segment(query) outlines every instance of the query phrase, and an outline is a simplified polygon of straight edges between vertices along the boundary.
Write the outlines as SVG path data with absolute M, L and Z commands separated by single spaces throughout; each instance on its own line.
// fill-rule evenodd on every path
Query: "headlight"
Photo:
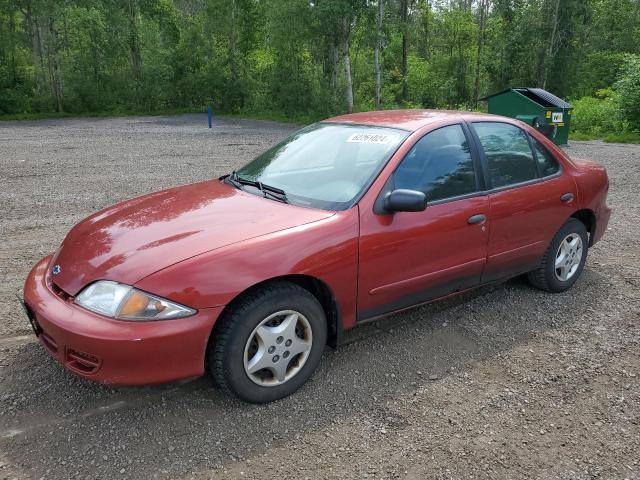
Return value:
M 181 318 L 193 315 L 197 311 L 192 309 L 136 289 L 130 286 L 111 281 L 98 281 L 86 287 L 74 300 L 77 304 L 97 313 L 122 320 L 142 321 L 147 320 L 160 320 Z

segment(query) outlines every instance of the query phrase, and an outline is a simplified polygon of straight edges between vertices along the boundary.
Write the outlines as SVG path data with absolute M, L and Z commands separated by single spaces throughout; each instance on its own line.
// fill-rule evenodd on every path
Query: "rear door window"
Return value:
M 485 154 L 488 164 L 489 177 L 493 188 L 503 187 L 528 181 L 538 178 L 538 171 L 535 159 L 525 132 L 514 125 L 498 122 L 475 122 L 473 126 Z

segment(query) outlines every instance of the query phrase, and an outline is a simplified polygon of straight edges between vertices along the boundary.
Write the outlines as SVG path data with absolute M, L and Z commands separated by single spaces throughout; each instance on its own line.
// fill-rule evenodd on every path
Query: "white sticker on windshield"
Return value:
M 388 144 L 396 139 L 394 135 L 378 134 L 357 133 L 350 136 L 346 142 L 355 143 L 383 144 Z

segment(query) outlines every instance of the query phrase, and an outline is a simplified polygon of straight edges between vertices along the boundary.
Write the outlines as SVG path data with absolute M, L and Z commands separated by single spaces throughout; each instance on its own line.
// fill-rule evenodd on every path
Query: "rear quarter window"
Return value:
M 544 177 L 550 176 L 556 174 L 560 169 L 558 161 L 539 141 L 532 137 L 531 137 L 536 157 L 540 170 L 541 176 Z

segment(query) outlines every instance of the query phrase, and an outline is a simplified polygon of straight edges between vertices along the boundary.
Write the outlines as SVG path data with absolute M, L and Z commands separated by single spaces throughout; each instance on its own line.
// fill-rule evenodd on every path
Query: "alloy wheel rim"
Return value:
M 579 267 L 582 258 L 583 248 L 583 243 L 580 235 L 573 233 L 566 236 L 561 242 L 556 254 L 555 263 L 555 274 L 557 279 L 564 282 L 573 277 L 576 273 Z
M 313 341 L 311 325 L 305 316 L 295 310 L 282 310 L 269 315 L 258 324 L 249 336 L 245 346 L 243 358 L 245 372 L 251 381 L 259 385 L 268 387 L 280 385 L 288 381 L 300 372 L 309 357 Z

